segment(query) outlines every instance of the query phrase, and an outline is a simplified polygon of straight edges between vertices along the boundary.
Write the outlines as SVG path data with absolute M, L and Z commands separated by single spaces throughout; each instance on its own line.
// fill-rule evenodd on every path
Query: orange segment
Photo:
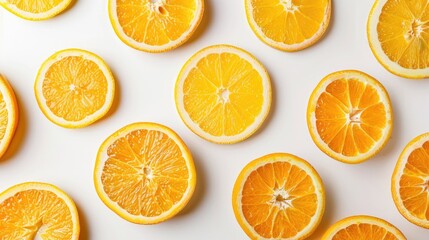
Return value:
M 114 93 L 114 79 L 108 67 L 101 58 L 92 53 L 83 50 L 73 49 L 68 49 L 56 53 L 46 60 L 40 69 L 36 79 L 35 88 L 36 97 L 39 105 L 45 115 L 53 122 L 64 127 L 83 127 L 88 125 L 105 115 L 109 109 L 113 101 Z
M 15 95 L 12 88 L 6 79 L 0 74 L 0 157 L 5 153 L 9 146 L 11 142 L 18 124 L 19 112 L 16 100 Z
M 109 0 L 109 13 L 112 25 L 116 33 L 123 42 L 136 49 L 151 52 L 161 52 L 170 50 L 177 47 L 185 42 L 194 32 L 201 21 L 204 9 L 204 4 L 203 0 L 153 0 L 149 1 L 133 0 Z
M 303 239 L 311 234 L 317 226 L 323 214 L 325 201 L 324 189 L 320 178 L 317 173 L 307 162 L 293 155 L 280 153 L 265 156 L 255 160 L 248 164 L 241 172 L 234 186 L 232 201 L 235 215 L 240 225 L 249 237 L 253 239 Z
M 248 22 L 254 32 L 262 41 L 271 46 L 278 49 L 288 51 L 297 51 L 303 49 L 312 45 L 320 39 L 328 27 L 331 13 L 331 0 L 316 0 L 318 1 L 300 0 L 246 0 L 245 5 Z
M 429 7 L 426 0 L 401 1 L 387 0 L 378 0 L 374 5 L 368 20 L 368 36 L 370 45 L 373 52 L 382 65 L 395 74 L 409 78 L 424 78 L 429 76 L 429 21 L 428 17 Z
M 6 9 L 16 15 L 22 18 L 29 20 L 43 20 L 51 18 L 65 10 L 68 7 L 72 0 L 0 0 L 0 4 Z
M 321 240 L 389 240 L 406 240 L 405 236 L 401 232 L 401 231 L 391 224 L 386 221 L 385 220 L 370 216 L 353 216 L 344 219 L 336 223 L 329 228 L 323 236 Z
M 392 127 L 392 121 L 390 101 L 386 92 L 382 85 L 376 80 L 368 75 L 358 71 L 341 71 L 329 75 L 322 80 L 313 92 L 310 98 L 307 113 L 307 120 L 310 133 L 317 146 L 328 155 L 340 161 L 351 163 L 357 163 L 365 160 L 376 154 L 384 145 L 389 137 Z
M 77 210 L 72 200 L 64 192 L 52 185 L 43 183 L 24 183 L 12 187 L 0 194 L 0 238 L 4 240 L 27 239 L 54 239 L 75 240 L 79 239 L 79 222 Z
M 193 193 L 196 178 L 192 158 L 188 150 L 180 138 L 171 130 L 163 126 L 152 123 L 135 123 L 122 128 L 108 138 L 101 146 L 98 155 L 94 175 L 94 179 L 97 192 L 105 204 L 123 218 L 129 221 L 142 224 L 152 224 L 164 221 L 174 216 L 186 205 Z
M 392 178 L 392 194 L 396 205 L 401 214 L 408 220 L 413 223 L 422 227 L 429 228 L 429 133 L 426 133 L 415 138 L 405 147 L 396 165 Z
M 193 132 L 207 140 L 219 143 L 232 143 L 244 140 L 259 128 L 269 111 L 271 100 L 271 89 L 269 77 L 262 65 L 247 52 L 232 46 L 220 45 L 206 48 L 195 54 L 183 67 L 176 83 L 176 105 L 180 115 L 186 124 Z

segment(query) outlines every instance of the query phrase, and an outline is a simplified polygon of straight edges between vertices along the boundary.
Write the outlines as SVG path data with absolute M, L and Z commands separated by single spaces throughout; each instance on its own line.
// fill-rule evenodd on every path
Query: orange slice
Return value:
M 232 204 L 236 219 L 242 228 L 251 239 L 304 239 L 313 233 L 320 222 L 324 212 L 325 202 L 325 193 L 323 184 L 316 170 L 308 163 L 304 160 L 292 155 L 283 153 L 276 153 L 259 158 L 246 165 L 238 177 L 233 189 Z
M 248 22 L 251 28 L 258 38 L 268 45 L 277 49 L 285 51 L 297 51 L 308 47 L 314 44 L 322 37 L 329 25 L 331 13 L 331 0 L 245 0 L 245 7 Z
M 98 152 L 94 173 L 94 181 L 97 193 L 103 202 L 112 210 L 123 218 L 131 222 L 142 224 L 155 224 L 170 219 L 186 206 L 194 191 L 196 182 L 196 173 L 191 155 L 187 147 L 177 134 L 167 127 L 154 123 L 133 123 L 117 131 L 104 141 Z
M 18 107 L 15 96 L 13 90 L 10 85 L 2 75 L 0 75 L 0 158 L 5 153 L 9 146 L 11 142 L 17 126 L 18 125 L 19 113 Z
M 394 74 L 407 78 L 418 79 L 429 77 L 429 5 L 427 0 L 416 0 L 412 1 L 406 0 L 399 1 L 395 0 L 376 0 L 368 18 L 367 29 L 369 44 L 373 53 L 379 62 L 388 70 Z
M 73 201 L 65 192 L 50 184 L 35 182 L 28 182 L 13 186 L 0 194 L 0 239 L 5 240 L 30 239 L 50 239 L 73 240 L 78 240 L 80 229 L 78 213 L 75 205 Z
M 51 56 L 44 62 L 39 70 L 35 83 L 34 90 L 39 107 L 47 118 L 54 123 L 60 126 L 70 128 L 79 128 L 87 126 L 101 118 L 107 113 L 113 102 L 115 87 L 114 80 L 109 68 L 101 58 L 90 52 L 78 49 L 66 49 L 58 52 Z
M 350 70 L 333 73 L 327 76 L 321 81 L 313 92 L 310 98 L 307 111 L 307 123 L 312 138 L 315 143 L 324 153 L 337 160 L 347 163 L 359 163 L 368 159 L 377 154 L 384 146 L 390 137 L 392 129 L 392 111 L 389 97 L 383 86 L 374 78 L 362 72 Z
M 126 44 L 136 49 L 148 52 L 164 52 L 176 48 L 186 42 L 192 35 L 198 26 L 202 19 L 204 8 L 204 0 L 149 0 L 145 1 L 137 0 L 109 0 L 109 15 L 111 23 L 117 36 Z
M 401 231 L 391 224 L 386 221 L 385 220 L 370 216 L 353 216 L 344 219 L 336 223 L 328 229 L 322 238 L 322 240 L 406 240 L 406 238 L 401 232 Z
M 412 140 L 405 148 L 401 154 L 395 168 L 392 178 L 391 186 L 392 194 L 395 204 L 401 214 L 409 221 L 419 226 L 429 229 L 429 133 L 425 133 Z
M 70 4 L 73 0 L 0 0 L 0 5 L 4 7 L 7 10 L 21 18 L 29 20 L 43 20 L 51 18 L 59 14 L 65 10 Z
M 271 85 L 269 76 L 264 67 L 250 54 L 243 50 L 233 46 L 225 45 L 215 45 L 203 49 L 192 56 L 183 67 L 176 82 L 175 95 L 176 107 L 184 123 L 196 134 L 209 141 L 224 144 L 229 144 L 243 141 L 259 129 L 269 112 L 271 104 Z

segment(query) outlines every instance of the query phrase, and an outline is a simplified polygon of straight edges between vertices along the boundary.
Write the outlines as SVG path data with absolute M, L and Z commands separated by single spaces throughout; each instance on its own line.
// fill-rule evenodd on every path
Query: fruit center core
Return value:
M 407 33 L 406 35 L 406 39 L 411 39 L 415 38 L 420 37 L 422 32 L 423 32 L 424 28 L 424 23 L 419 20 L 414 20 L 411 24 L 410 29 Z
M 287 192 L 283 189 L 276 189 L 274 192 L 272 200 L 269 202 L 273 205 L 277 207 L 281 210 L 283 210 L 292 206 L 291 202 L 292 200 Z
M 362 110 L 354 109 L 350 112 L 349 117 L 350 124 L 351 123 L 361 123 L 360 116 L 361 118 Z
M 152 11 L 163 15 L 167 13 L 166 9 L 163 7 L 164 3 L 165 0 L 150 0 L 150 4 L 151 8 Z
M 220 88 L 218 91 L 218 96 L 221 102 L 224 103 L 228 102 L 229 100 L 230 92 L 229 90 L 224 88 Z
M 30 234 L 29 239 L 40 240 L 42 240 L 42 235 L 45 231 L 46 225 L 43 225 L 43 223 L 41 220 L 37 222 L 34 225 L 30 226 L 24 226 L 25 229 L 29 231 Z
M 139 171 L 139 173 L 140 175 L 145 177 L 146 179 L 151 180 L 153 178 L 153 174 L 152 170 L 148 167 L 142 167 Z
M 293 0 L 280 0 L 280 3 L 283 4 L 284 8 L 288 11 L 295 11 L 299 8 L 297 6 L 293 4 Z

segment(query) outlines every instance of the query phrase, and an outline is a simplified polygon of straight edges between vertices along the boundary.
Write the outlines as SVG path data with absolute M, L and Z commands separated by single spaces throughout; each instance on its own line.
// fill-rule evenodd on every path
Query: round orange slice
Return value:
M 65 10 L 70 4 L 73 0 L 0 0 L 0 5 L 10 12 L 24 19 L 36 21 L 37 20 L 43 20 L 51 18 L 59 14 Z
M 271 104 L 271 85 L 269 76 L 263 65 L 249 53 L 239 48 L 228 45 L 215 45 L 203 49 L 192 56 L 183 67 L 176 82 L 175 93 L 176 108 L 185 124 L 197 135 L 211 142 L 223 144 L 231 144 L 245 140 L 258 130 L 268 115 Z
M 87 126 L 101 118 L 107 113 L 113 102 L 115 87 L 114 79 L 107 64 L 98 56 L 88 51 L 77 49 L 66 49 L 58 52 L 51 56 L 42 64 L 35 81 L 34 90 L 39 107 L 47 118 L 54 123 L 60 126 L 68 128 L 79 128 Z
M 329 25 L 331 13 L 331 0 L 245 0 L 245 5 L 247 20 L 251 28 L 258 38 L 268 45 L 277 49 L 285 51 L 296 51 L 304 49 L 316 43 L 322 37 Z
M 15 95 L 12 88 L 5 78 L 0 74 L 0 158 L 5 153 L 9 146 L 13 138 L 16 128 L 18 124 L 19 113 L 18 106 L 16 100 Z
M 386 69 L 394 74 L 407 78 L 416 79 L 429 78 L 429 5 L 426 0 L 405 1 L 389 0 L 376 0 L 369 16 L 367 26 L 367 31 L 370 48 L 377 59 Z
M 178 47 L 187 41 L 192 35 L 197 28 L 202 19 L 204 8 L 204 0 L 147 0 L 143 1 L 139 0 L 109 0 L 109 15 L 111 23 L 117 36 L 126 44 L 136 49 L 148 52 L 163 52 L 171 50 Z
M 113 134 L 104 141 L 98 152 L 94 173 L 94 180 L 96 191 L 103 202 L 118 215 L 131 222 L 142 224 L 153 224 L 162 222 L 171 218 L 186 206 L 194 191 L 196 182 L 196 173 L 191 155 L 185 144 L 175 132 L 167 127 L 154 123 L 135 123 L 124 127 Z
M 401 154 L 396 165 L 392 178 L 391 185 L 392 194 L 395 204 L 399 211 L 407 220 L 421 227 L 428 228 L 429 230 L 429 133 L 426 133 L 413 139 L 405 148 Z
M 308 163 L 304 160 L 292 155 L 283 153 L 278 153 L 265 156 L 255 160 L 248 164 L 240 173 L 234 186 L 232 200 L 232 204 L 237 221 L 248 236 L 252 239 L 304 239 L 313 233 L 320 222 L 324 212 L 325 204 L 325 193 L 323 184 L 316 170 Z
M 377 154 L 384 146 L 390 137 L 392 129 L 392 111 L 389 97 L 384 87 L 374 78 L 362 72 L 354 70 L 348 70 L 346 71 L 341 71 L 330 74 L 321 81 L 311 95 L 308 106 L 307 113 L 307 122 L 310 134 L 316 145 L 327 155 L 337 160 L 347 163 L 359 163 L 368 159 Z
M 78 213 L 75 205 L 73 201 L 68 195 L 58 188 L 50 184 L 37 182 L 28 182 L 13 186 L 0 194 L 0 239 L 5 240 L 30 239 L 50 239 L 73 240 L 78 240 L 80 229 Z
M 355 240 L 359 239 L 366 240 L 406 240 L 406 238 L 401 231 L 391 224 L 386 221 L 382 219 L 370 216 L 352 216 L 339 221 L 330 227 L 324 235 L 323 234 L 322 240 Z

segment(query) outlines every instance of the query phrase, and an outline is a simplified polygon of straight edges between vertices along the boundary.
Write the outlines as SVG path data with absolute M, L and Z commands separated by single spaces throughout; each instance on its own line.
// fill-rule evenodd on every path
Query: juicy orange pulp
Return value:
M 183 88 L 184 96 L 183 100 L 185 109 L 193 121 L 198 124 L 201 129 L 213 136 L 232 136 L 243 132 L 251 125 L 260 114 L 262 110 L 264 99 L 263 95 L 264 93 L 263 80 L 259 73 L 254 69 L 250 63 L 237 55 L 232 53 L 211 53 L 200 60 L 190 72 L 184 82 Z
M 253 7 L 253 17 L 265 36 L 275 41 L 290 45 L 301 43 L 308 39 L 312 38 L 319 30 L 325 18 L 326 8 L 328 4 L 329 0 L 251 0 L 251 4 Z
M 7 106 L 3 95 L 0 90 L 0 141 L 4 139 L 9 123 L 8 122 L 8 106 Z M 0 77 L 1 79 L 1 75 Z
M 380 100 L 377 90 L 372 86 L 356 79 L 339 79 L 334 81 L 327 86 L 326 91 L 321 94 L 318 100 L 315 114 L 317 130 L 322 140 L 334 151 L 342 154 L 346 156 L 355 156 L 370 151 L 374 144 L 382 138 L 384 129 L 387 125 L 386 112 L 386 107 Z
M 105 104 L 108 88 L 107 80 L 99 66 L 95 62 L 75 56 L 68 56 L 52 64 L 44 76 L 44 80 L 42 88 L 44 98 L 46 99 L 46 104 L 53 113 L 57 116 L 63 118 L 68 121 L 79 121 L 99 110 Z
M 295 236 L 309 224 L 317 209 L 317 198 L 312 180 L 306 172 L 299 168 L 287 162 L 278 162 L 274 163 L 268 163 L 251 172 L 243 186 L 241 202 L 244 216 L 248 222 L 260 236 L 267 238 L 287 238 Z
M 422 146 L 413 150 L 409 156 L 404 168 L 403 173 L 400 177 L 399 184 L 399 194 L 404 206 L 411 214 L 419 219 L 429 221 L 429 150 L 429 141 L 426 141 Z
M 65 202 L 53 193 L 45 190 L 27 190 L 17 193 L 11 197 L 0 203 L 0 233 L 1 239 L 33 239 L 38 236 L 44 239 L 72 239 L 73 229 L 72 217 L 69 209 Z M 43 233 L 39 236 L 40 232 Z
M 136 41 L 150 45 L 164 45 L 181 37 L 191 26 L 197 10 L 196 1 L 182 0 L 148 0 L 144 1 L 140 0 L 117 0 L 116 7 L 117 18 L 125 34 L 129 37 Z
M 377 26 L 378 38 L 381 44 L 382 49 L 391 61 L 396 62 L 401 66 L 408 69 L 424 69 L 429 67 L 429 7 L 426 0 L 402 1 L 396 1 L 388 0 L 385 4 L 379 18 L 379 22 Z
M 133 215 L 141 215 L 147 217 L 155 217 L 160 215 L 170 209 L 181 200 L 188 188 L 189 172 L 186 162 L 178 145 L 168 136 L 160 131 L 149 130 L 134 130 L 119 138 L 112 143 L 108 148 L 107 152 L 108 158 L 105 163 L 101 177 L 104 191 L 112 201 L 116 202 L 122 209 Z

